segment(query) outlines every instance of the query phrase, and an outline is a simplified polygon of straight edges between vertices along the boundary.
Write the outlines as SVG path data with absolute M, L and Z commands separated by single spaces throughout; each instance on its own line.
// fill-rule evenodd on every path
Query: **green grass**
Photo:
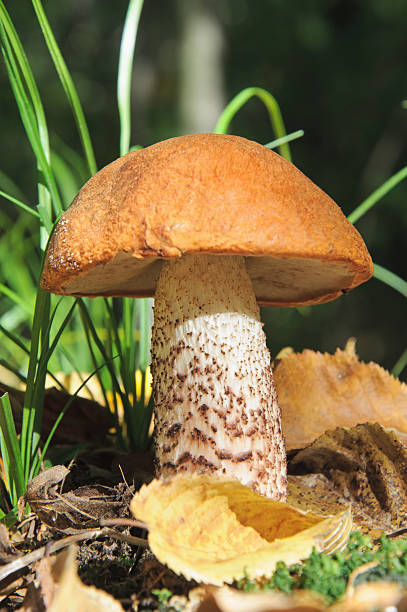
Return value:
M 360 570 L 360 574 L 355 579 L 353 583 L 354 588 L 363 583 L 374 583 L 382 581 L 394 582 L 406 585 L 407 581 L 407 539 L 393 540 L 385 536 L 381 536 L 379 544 L 374 546 L 370 538 L 360 532 L 352 532 L 344 550 L 330 555 L 313 551 L 309 557 L 302 562 L 289 566 L 282 562 L 277 563 L 276 568 L 271 576 L 257 579 L 251 579 L 246 575 L 233 586 L 245 593 L 265 593 L 279 592 L 290 595 L 306 590 L 314 593 L 322 598 L 327 607 L 340 600 L 344 595 L 349 583 L 349 578 L 354 570 L 366 566 L 365 571 Z M 174 594 L 167 588 L 153 589 L 152 593 L 157 599 L 160 612 L 176 612 L 178 608 L 171 606 L 171 599 Z
M 375 582 L 385 580 L 407 584 L 407 539 L 393 540 L 383 535 L 378 546 L 374 547 L 370 538 L 358 532 L 353 532 L 350 536 L 345 550 L 331 555 L 314 551 L 304 562 L 290 566 L 282 562 L 278 563 L 275 571 L 271 577 L 258 580 L 252 580 L 246 577 L 237 583 L 237 587 L 245 592 L 280 591 L 289 594 L 299 590 L 305 590 L 312 591 L 321 595 L 328 606 L 340 599 L 345 593 L 351 573 L 355 570 L 365 565 L 370 564 L 356 579 L 354 585 L 356 586 L 364 582 Z
M 149 432 L 152 410 L 151 398 L 145 394 L 149 353 L 149 342 L 151 322 L 151 301 L 107 298 L 88 299 L 58 298 L 43 291 L 38 285 L 46 246 L 55 223 L 85 181 L 97 171 L 96 157 L 82 106 L 73 80 L 40 0 L 31 0 L 37 21 L 33 26 L 41 30 L 54 68 L 77 128 L 77 150 L 67 146 L 56 136 L 57 126 L 49 126 L 39 89 L 21 40 L 4 3 L 0 0 L 0 41 L 4 64 L 27 139 L 33 153 L 38 177 L 35 202 L 27 201 L 19 186 L 0 170 L 0 221 L 4 236 L 0 242 L 0 329 L 2 349 L 0 365 L 8 369 L 26 387 L 21 433 L 16 432 L 8 395 L 1 397 L 0 438 L 4 485 L 0 505 L 3 518 L 15 516 L 18 498 L 24 493 L 27 481 L 39 472 L 56 427 L 69 407 L 67 403 L 47 440 L 42 438 L 42 420 L 45 389 L 48 379 L 63 390 L 65 374 L 76 372 L 81 381 L 73 392 L 77 394 L 91 377 L 98 383 L 98 397 L 113 414 L 115 422 L 114 444 L 121 449 L 146 449 L 150 443 Z M 120 125 L 117 155 L 123 155 L 140 145 L 132 144 L 131 113 L 131 78 L 138 30 L 143 4 L 142 0 L 130 0 L 123 28 L 117 74 L 117 111 Z M 265 139 L 265 146 L 278 149 L 281 154 L 291 160 L 289 143 L 304 134 L 301 130 L 287 135 L 279 105 L 271 93 L 259 87 L 247 87 L 232 99 L 223 112 L 215 128 L 215 133 L 227 133 L 234 116 L 251 97 L 257 97 L 267 108 L 275 140 Z M 355 223 L 407 176 L 405 167 L 377 190 L 350 215 L 349 219 Z M 375 276 L 407 298 L 406 282 L 380 266 L 375 266 Z M 399 374 L 407 363 L 407 350 L 397 362 L 395 369 Z M 140 372 L 141 388 L 136 387 L 135 370 Z
M 7 230 L 7 240 L 1 242 L 1 284 L 0 330 L 2 334 L 2 353 L 0 364 L 17 376 L 26 387 L 20 436 L 15 431 L 8 395 L 2 397 L 3 417 L 0 424 L 2 435 L 3 477 L 9 497 L 0 501 L 3 513 L 16 508 L 17 498 L 24 492 L 27 481 L 38 473 L 53 437 L 41 442 L 43 401 L 47 376 L 63 389 L 62 375 L 77 370 L 82 379 L 92 376 L 98 380 L 100 392 L 107 409 L 113 410 L 116 423 L 116 443 L 120 448 L 145 449 L 149 444 L 149 426 L 151 418 L 151 403 L 143 392 L 137 400 L 135 369 L 140 368 L 143 382 L 147 375 L 150 322 L 150 303 L 145 300 L 85 299 L 57 298 L 43 291 L 38 285 L 46 245 L 55 223 L 83 182 L 97 171 L 94 151 L 85 116 L 74 84 L 40 0 L 32 0 L 37 21 L 75 121 L 82 153 L 78 154 L 56 139 L 52 138 L 38 87 L 24 48 L 4 3 L 0 0 L 0 38 L 3 57 L 11 88 L 38 170 L 38 204 L 26 202 L 16 188 L 12 194 L 2 188 L 0 196 L 15 206 L 13 213 L 0 212 L 3 228 Z M 142 0 L 131 0 L 125 21 L 119 63 L 118 96 L 120 123 L 120 154 L 124 154 L 130 149 L 130 83 L 134 48 L 142 5 Z M 0 173 L 1 185 L 14 188 L 12 181 Z M 6 255 L 13 251 L 13 266 Z M 124 411 L 124 421 L 119 414 L 122 404 Z M 65 405 L 58 422 L 69 406 Z M 56 140 L 55 151 L 50 145 Z

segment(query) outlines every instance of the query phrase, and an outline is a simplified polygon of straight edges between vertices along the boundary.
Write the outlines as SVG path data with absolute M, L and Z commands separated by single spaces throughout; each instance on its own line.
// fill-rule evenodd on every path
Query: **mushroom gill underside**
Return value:
M 164 263 L 156 289 L 152 338 L 152 363 L 155 410 L 154 442 L 157 474 L 164 478 L 178 472 L 207 472 L 236 479 L 264 495 L 276 499 L 284 499 L 286 492 L 286 461 L 280 414 L 275 393 L 269 355 L 256 300 L 243 257 L 204 255 L 189 255 Z

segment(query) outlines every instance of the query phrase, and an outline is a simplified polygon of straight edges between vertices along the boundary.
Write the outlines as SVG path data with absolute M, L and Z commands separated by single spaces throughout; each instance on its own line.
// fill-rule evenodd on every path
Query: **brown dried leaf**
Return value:
M 359 360 L 354 350 L 354 343 L 348 342 L 347 348 L 343 350 L 337 349 L 334 355 L 305 350 L 301 353 L 286 352 L 277 359 L 274 370 L 274 375 L 282 416 L 282 424 L 288 450 L 303 448 L 326 431 L 338 427 L 351 427 L 364 422 L 377 422 L 387 428 L 392 428 L 407 434 L 407 385 L 401 382 L 376 363 L 364 363 Z
M 70 471 L 63 466 L 55 466 L 41 473 L 28 484 L 24 499 L 41 520 L 45 524 L 66 533 L 75 533 L 75 531 L 98 526 L 102 519 L 116 518 L 123 506 L 123 502 L 117 489 L 112 488 L 101 485 L 84 486 L 61 494 L 58 490 L 60 484 Z
M 85 586 L 79 578 L 77 574 L 76 559 L 77 548 L 72 546 L 61 553 L 56 557 L 49 561 L 48 569 L 47 590 L 47 610 L 50 612 L 70 612 L 74 610 L 90 612 L 124 612 L 122 607 L 119 602 L 106 592 L 91 586 Z M 46 571 L 43 568 L 42 575 L 42 584 L 44 584 Z
M 290 595 L 286 595 L 280 592 L 246 593 L 229 587 L 213 588 L 208 589 L 208 595 L 196 612 L 318 612 L 322 612 L 326 610 L 333 612 L 370 612 L 374 610 L 383 610 L 392 606 L 398 606 L 398 610 L 406 612 L 407 606 L 407 589 L 399 584 L 388 582 L 376 582 L 374 583 L 364 583 L 355 588 L 351 584 L 342 599 L 329 607 L 325 605 L 324 600 L 318 594 L 305 591 L 297 591 Z
M 340 505 L 344 508 L 349 507 L 349 501 L 339 494 L 331 482 L 322 474 L 307 474 L 299 476 L 293 475 L 288 475 L 288 485 L 287 502 L 295 507 L 304 511 L 308 511 L 318 513 L 322 516 L 329 516 L 337 512 Z
M 14 548 L 12 543 L 10 539 L 10 535 L 6 526 L 2 523 L 0 523 L 0 565 L 6 564 L 20 554 Z
M 329 512 L 329 504 L 337 498 L 337 502 L 344 505 L 352 501 L 352 519 L 358 528 L 368 532 L 374 537 L 382 531 L 390 532 L 398 529 L 405 523 L 407 516 L 407 450 L 393 431 L 385 431 L 378 423 L 368 423 L 348 429 L 338 428 L 321 436 L 308 447 L 298 452 L 289 463 L 289 472 L 298 476 L 289 476 L 289 500 L 291 504 L 312 509 L 319 507 L 320 513 Z
M 30 584 L 23 605 L 21 609 L 25 612 L 63 612 L 79 611 L 84 612 L 124 612 L 120 603 L 107 593 L 92 586 L 87 586 L 78 578 L 76 561 L 77 549 L 74 545 L 55 556 L 42 558 L 35 566 L 35 581 Z
M 398 583 L 390 582 L 375 582 L 373 583 L 363 583 L 350 592 L 346 594 L 344 600 L 328 608 L 330 612 L 371 612 L 375 610 L 396 610 L 399 612 L 406 612 L 407 608 L 407 592 L 405 587 Z
M 51 489 L 63 482 L 69 473 L 69 469 L 62 465 L 57 465 L 43 471 L 34 478 L 28 482 L 25 497 L 27 502 L 34 501 L 36 496 L 45 496 L 50 493 Z
M 23 602 L 19 610 L 22 612 L 46 612 L 46 608 L 41 593 L 39 589 L 34 582 L 30 582 L 27 586 L 26 591 Z
M 320 612 L 327 609 L 322 598 L 307 591 L 301 591 L 297 592 L 292 595 L 287 595 L 280 592 L 272 592 L 246 593 L 236 589 L 224 586 L 226 587 L 214 588 L 208 589 L 208 596 L 200 606 L 197 612 L 269 612 L 273 611 L 302 612 Z

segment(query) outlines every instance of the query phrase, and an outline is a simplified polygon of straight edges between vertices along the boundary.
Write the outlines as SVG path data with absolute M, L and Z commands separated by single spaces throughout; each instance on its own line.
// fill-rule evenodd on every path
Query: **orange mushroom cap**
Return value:
M 58 294 L 90 296 L 153 296 L 163 259 L 177 258 L 187 254 L 244 255 L 258 303 L 266 305 L 293 306 L 328 302 L 372 277 L 373 264 L 362 238 L 331 198 L 284 158 L 259 144 L 237 136 L 210 134 L 199 134 L 173 138 L 123 156 L 101 170 L 87 182 L 58 223 L 50 242 L 41 281 L 42 288 Z

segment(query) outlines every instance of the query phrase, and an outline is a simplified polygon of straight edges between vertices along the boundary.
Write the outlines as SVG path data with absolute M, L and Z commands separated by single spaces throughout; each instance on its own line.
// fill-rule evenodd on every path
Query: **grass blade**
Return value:
M 135 397 L 135 383 L 134 374 L 135 370 L 134 347 L 135 344 L 134 339 L 134 300 L 124 298 L 122 302 L 123 308 L 123 332 L 121 341 L 119 333 L 119 324 L 113 308 L 108 299 L 104 299 L 106 310 L 108 315 L 106 323 L 106 328 L 108 332 L 108 340 L 107 344 L 111 355 L 114 347 L 119 359 L 119 369 L 126 395 Z
M 6 199 L 15 204 L 21 208 L 25 211 L 38 218 L 40 218 L 40 216 L 38 212 L 34 209 L 27 205 L 25 203 L 10 195 L 1 190 L 0 191 L 0 196 Z
M 46 326 L 49 318 L 48 313 L 49 313 L 50 295 L 38 287 L 37 296 L 34 310 L 30 354 L 27 377 L 27 386 L 24 398 L 24 403 L 22 417 L 22 425 L 20 445 L 26 478 L 28 478 L 32 453 L 32 436 L 34 427 L 35 413 L 38 408 L 34 402 L 39 400 L 39 393 L 44 393 L 44 385 L 42 386 L 36 375 L 37 369 L 40 345 L 40 341 L 44 327 Z
M 47 304 L 47 310 L 41 326 L 41 349 L 37 360 L 33 393 L 32 398 L 32 404 L 33 408 L 29 413 L 27 437 L 30 441 L 31 450 L 29 472 L 29 478 L 33 477 L 32 470 L 32 466 L 38 453 L 41 435 L 43 411 L 43 403 L 45 391 L 45 384 L 49 361 L 57 345 L 62 334 L 69 322 L 71 318 L 76 305 L 76 301 L 73 303 L 61 324 L 51 344 L 50 343 L 50 331 L 57 309 L 63 298 L 61 298 L 53 309 L 51 316 L 49 314 L 49 301 Z
M 40 359 L 38 365 L 38 372 L 41 377 L 46 375 L 47 369 L 47 365 L 51 357 L 57 346 L 61 336 L 70 321 L 78 301 L 74 301 L 64 319 L 60 325 L 56 334 L 51 344 L 47 348 L 46 354 L 41 354 Z M 50 318 L 48 323 L 46 332 L 49 338 L 50 329 L 52 325 L 58 306 L 64 298 L 60 298 L 53 311 Z
M 141 396 L 136 405 L 136 422 L 135 426 L 136 448 L 142 450 L 146 450 L 148 447 L 150 442 L 149 435 L 149 431 L 152 417 L 153 407 L 153 398 L 151 394 L 147 403 L 146 401 L 146 391 L 148 380 L 151 375 L 149 371 L 145 371 L 141 370 Z
M 357 222 L 363 215 L 386 195 L 391 190 L 407 177 L 407 165 L 391 177 L 377 189 L 356 208 L 347 218 L 353 224 Z
M 407 365 L 407 348 L 402 354 L 392 369 L 391 373 L 396 377 L 399 377 L 402 372 Z
M 139 336 L 138 352 L 138 360 L 135 364 L 135 368 L 139 368 L 144 372 L 145 372 L 150 361 L 150 346 L 151 324 L 151 309 L 152 300 L 148 298 L 145 298 L 137 300 L 138 326 L 140 337 Z
M 281 112 L 278 104 L 274 96 L 265 89 L 258 87 L 249 87 L 244 89 L 240 92 L 231 100 L 222 113 L 216 125 L 214 132 L 218 134 L 223 134 L 227 133 L 230 123 L 238 111 L 253 97 L 257 97 L 263 102 L 267 109 L 273 129 L 278 139 L 286 136 L 286 132 Z M 279 146 L 280 154 L 291 161 L 291 154 L 287 141 Z
M 43 139 L 34 108 L 26 92 L 20 73 L 21 66 L 18 65 L 11 46 L 2 23 L 0 23 L 0 36 L 3 55 L 10 82 L 25 130 L 32 149 L 37 160 L 37 166 L 45 185 L 40 184 L 38 189 L 40 205 L 43 212 L 43 223 L 49 232 L 52 224 L 50 205 L 50 195 L 56 215 L 62 209 L 59 195 L 49 162 L 47 156 L 48 152 L 44 144 Z M 2 7 L 0 3 L 0 11 Z
M 134 338 L 135 332 L 135 322 L 136 300 L 129 298 L 123 300 L 123 344 L 122 377 L 125 382 L 125 388 L 134 398 L 136 393 L 135 384 L 136 356 L 136 350 L 135 352 L 136 343 Z
M 0 323 L 0 332 L 1 332 L 17 346 L 26 353 L 29 354 L 29 350 L 20 339 L 17 335 L 14 334 L 10 331 L 5 328 Z
M 79 133 L 89 170 L 90 175 L 96 174 L 97 167 L 90 136 L 81 104 L 70 74 L 56 41 L 40 0 L 32 0 L 33 6 L 51 56 L 63 87 L 72 109 Z
M 51 223 L 51 211 L 52 205 L 57 215 L 60 204 L 59 195 L 52 180 L 49 168 L 50 155 L 48 131 L 43 107 L 37 86 L 22 44 L 2 0 L 0 0 L 0 32 L 3 52 L 9 77 L 24 126 L 37 159 L 37 167 L 44 175 L 49 184 L 45 186 L 40 183 L 38 185 L 39 204 L 44 208 L 48 229 Z M 51 204 L 51 195 L 54 199 Z
M 91 378 L 96 374 L 98 370 L 102 369 L 107 364 L 102 364 L 85 379 L 76 390 L 75 392 L 71 394 L 69 400 L 68 400 L 59 414 L 49 433 L 42 449 L 41 454 L 38 454 L 33 464 L 31 478 L 34 478 L 39 472 L 41 467 L 41 463 L 43 462 L 51 442 L 56 430 L 60 423 L 62 419 L 65 415 L 70 406 L 78 395 L 80 391 L 84 388 Z
M 17 503 L 19 497 L 24 494 L 26 482 L 24 474 L 22 459 L 20 452 L 19 442 L 14 423 L 13 415 L 8 393 L 0 397 L 1 410 L 0 411 L 1 449 L 1 454 L 3 461 L 5 471 L 9 480 L 8 484 L 11 498 L 13 505 Z
M 58 186 L 63 200 L 65 202 L 72 202 L 78 191 L 81 186 L 77 178 L 72 170 L 61 156 L 54 151 L 51 152 L 52 165 L 56 180 Z
M 70 168 L 77 178 L 78 185 L 81 186 L 88 180 L 89 172 L 86 161 L 81 154 L 76 151 L 59 137 L 57 134 L 53 134 L 54 150 L 65 162 Z
M 377 264 L 374 264 L 374 271 L 373 276 L 380 280 L 400 293 L 407 298 L 407 282 L 394 273 L 381 266 Z
M 80 313 L 82 317 L 85 330 L 88 340 L 88 344 L 92 354 L 93 352 L 90 341 L 90 337 L 91 337 L 103 359 L 104 362 L 109 373 L 112 386 L 113 396 L 115 399 L 115 394 L 117 393 L 122 403 L 124 410 L 127 414 L 131 408 L 129 400 L 126 394 L 122 391 L 113 366 L 112 361 L 115 357 L 110 357 L 106 352 L 105 348 L 99 337 L 85 305 L 81 299 L 78 302 Z M 119 441 L 123 446 L 123 440 L 121 437 L 117 411 L 114 414 L 116 420 L 116 424 L 118 429 Z M 105 394 L 106 405 L 108 405 L 107 400 Z M 96 365 L 96 360 L 94 357 L 94 361 Z M 101 384 L 101 388 L 103 389 L 103 384 Z M 95 369 L 99 369 L 97 366 Z
M 2 0 L 0 0 L 0 15 L 1 21 L 15 55 L 24 80 L 26 84 L 37 119 L 39 131 L 44 149 L 49 152 L 49 144 L 48 133 L 44 110 L 36 83 L 22 44 L 15 28 Z
M 0 283 L 0 294 L 2 294 L 11 300 L 15 304 L 27 312 L 27 314 L 31 314 L 29 306 L 25 300 L 19 295 L 11 289 L 2 283 Z
M 117 88 L 117 95 L 120 123 L 120 156 L 128 153 L 130 147 L 131 131 L 131 81 L 134 53 L 139 21 L 143 4 L 143 0 L 130 0 L 123 29 L 120 49 Z
M 280 138 L 275 139 L 272 141 L 263 145 L 267 148 L 273 149 L 278 147 L 282 145 L 283 144 L 293 141 L 300 138 L 304 136 L 304 130 L 301 129 L 286 135 Z
M 92 363 L 97 375 L 100 388 L 101 392 L 103 396 L 104 404 L 107 407 L 109 404 L 106 387 L 103 380 L 102 373 L 98 369 L 98 362 L 94 348 L 92 342 L 92 333 L 87 322 L 88 317 L 85 314 L 86 308 L 85 304 L 79 304 L 79 309 L 82 325 L 85 335 L 90 356 Z M 114 414 L 117 421 L 117 412 L 115 409 Z M 116 424 L 118 427 L 118 420 Z M 96 333 L 96 330 L 93 331 Z

